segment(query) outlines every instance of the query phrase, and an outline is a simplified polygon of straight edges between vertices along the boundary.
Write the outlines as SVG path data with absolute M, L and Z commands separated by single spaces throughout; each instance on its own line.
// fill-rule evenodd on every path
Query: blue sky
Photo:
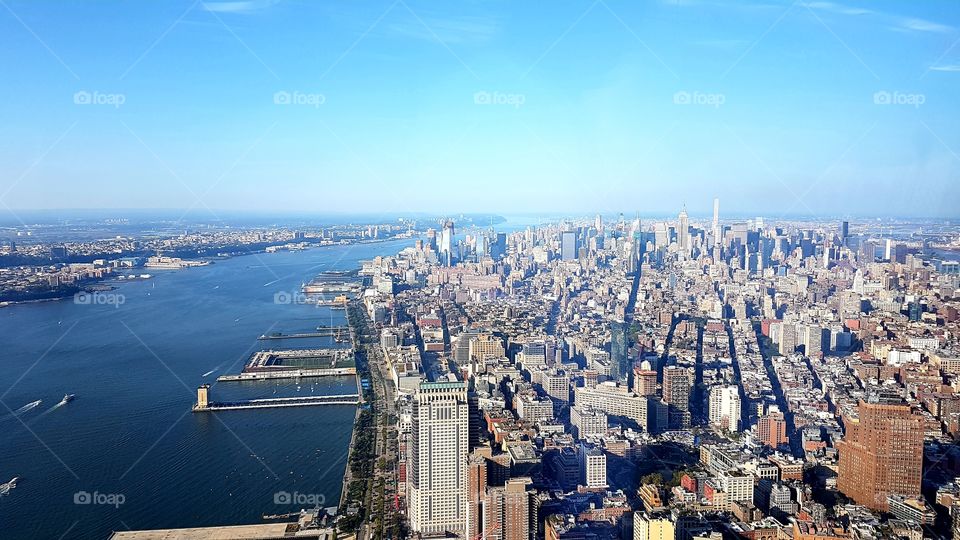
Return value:
M 692 212 L 709 212 L 714 195 L 730 213 L 939 216 L 960 216 L 960 3 L 953 1 L 907 2 L 730 2 L 711 0 L 523 2 L 501 1 L 430 2 L 415 0 L 364 1 L 70 2 L 1 0 L 0 9 L 0 213 L 36 208 L 179 208 L 278 211 L 579 212 L 670 211 L 685 203 Z

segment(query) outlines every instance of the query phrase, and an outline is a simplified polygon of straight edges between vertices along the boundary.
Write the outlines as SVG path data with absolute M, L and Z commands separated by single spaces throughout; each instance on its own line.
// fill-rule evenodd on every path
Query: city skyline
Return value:
M 721 196 L 726 214 L 755 214 L 772 207 L 787 215 L 868 215 L 954 218 L 960 191 L 960 137 L 951 127 L 958 111 L 960 12 L 948 2 L 923 4 L 658 2 L 640 5 L 602 0 L 554 6 L 549 14 L 530 6 L 477 3 L 457 7 L 399 0 L 366 5 L 315 5 L 269 1 L 76 6 L 8 1 L 0 12 L 0 27 L 9 38 L 8 79 L 0 109 L 5 125 L 0 188 L 0 216 L 37 208 L 192 208 L 214 216 L 224 211 L 337 211 L 339 200 L 356 200 L 372 212 L 420 212 L 452 207 L 459 211 L 607 212 L 672 209 L 686 200 L 691 213 L 709 213 L 710 197 Z

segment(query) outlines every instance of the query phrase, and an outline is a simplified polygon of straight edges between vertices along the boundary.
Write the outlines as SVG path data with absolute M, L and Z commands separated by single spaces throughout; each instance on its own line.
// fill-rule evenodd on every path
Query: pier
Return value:
M 193 407 L 193 412 L 252 409 L 332 405 L 358 405 L 362 403 L 361 396 L 357 394 L 345 394 L 313 396 L 256 399 L 242 400 L 227 402 L 217 402 L 209 401 L 209 385 L 203 385 L 198 388 L 198 401 Z
M 333 376 L 355 376 L 357 372 L 355 367 L 347 367 L 345 368 L 294 369 L 290 370 L 258 371 L 246 372 L 235 375 L 223 375 L 218 377 L 216 382 L 235 382 L 240 381 L 263 380 L 299 378 Z
M 267 334 L 263 334 L 257 338 L 261 340 L 300 339 L 307 338 L 320 338 L 325 337 L 334 338 L 339 341 L 345 341 L 353 338 L 349 327 L 333 326 L 318 326 L 315 331 L 302 333 L 284 334 L 279 332 Z

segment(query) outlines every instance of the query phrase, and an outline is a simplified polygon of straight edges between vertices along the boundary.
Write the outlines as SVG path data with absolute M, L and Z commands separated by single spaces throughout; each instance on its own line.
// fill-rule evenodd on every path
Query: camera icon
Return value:
M 291 493 L 285 491 L 281 491 L 274 494 L 274 503 L 278 505 L 288 505 L 292 503 L 292 497 Z
M 80 90 L 73 95 L 73 100 L 74 104 L 81 105 L 89 105 L 92 101 L 92 96 L 90 92 Z
M 274 294 L 274 304 L 283 305 L 290 305 L 293 301 L 293 296 L 289 292 L 285 291 L 281 291 Z
M 873 94 L 873 100 L 874 104 L 879 105 L 887 105 L 891 104 L 892 100 L 892 96 L 890 92 L 886 91 L 878 91 Z
M 273 96 L 273 100 L 274 104 L 279 105 L 289 105 L 291 102 L 291 94 L 286 91 L 276 91 Z
M 80 491 L 73 494 L 75 495 L 73 497 L 74 504 L 81 505 L 88 505 L 92 503 L 92 495 L 88 492 L 84 491 Z
M 77 305 L 90 305 L 93 300 L 93 295 L 85 291 L 81 291 L 74 295 L 74 303 Z
M 691 103 L 691 96 L 689 92 L 683 91 L 677 91 L 673 96 L 673 103 L 676 105 L 687 105 Z
M 479 91 L 474 94 L 474 103 L 477 105 L 489 105 L 492 101 L 490 92 L 484 91 Z

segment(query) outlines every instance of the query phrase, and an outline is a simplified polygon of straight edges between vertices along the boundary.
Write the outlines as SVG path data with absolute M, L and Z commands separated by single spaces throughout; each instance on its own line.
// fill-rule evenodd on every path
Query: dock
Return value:
M 357 372 L 355 367 L 348 367 L 346 368 L 328 368 L 306 369 L 279 370 L 244 372 L 234 375 L 222 375 L 217 378 L 217 382 L 230 382 L 298 378 L 333 376 L 355 376 Z
M 349 327 L 333 326 L 318 326 L 315 331 L 309 332 L 286 334 L 278 332 L 267 334 L 263 334 L 257 338 L 260 340 L 301 339 L 306 338 L 321 338 L 326 337 L 331 338 L 335 338 L 340 341 L 352 340 L 352 335 Z
M 198 394 L 198 401 L 193 408 L 193 412 L 200 412 L 230 410 L 253 409 L 293 407 L 330 405 L 358 405 L 362 402 L 359 394 L 346 394 L 314 396 L 256 399 L 227 402 L 214 402 L 206 401 L 206 392 L 202 386 Z

